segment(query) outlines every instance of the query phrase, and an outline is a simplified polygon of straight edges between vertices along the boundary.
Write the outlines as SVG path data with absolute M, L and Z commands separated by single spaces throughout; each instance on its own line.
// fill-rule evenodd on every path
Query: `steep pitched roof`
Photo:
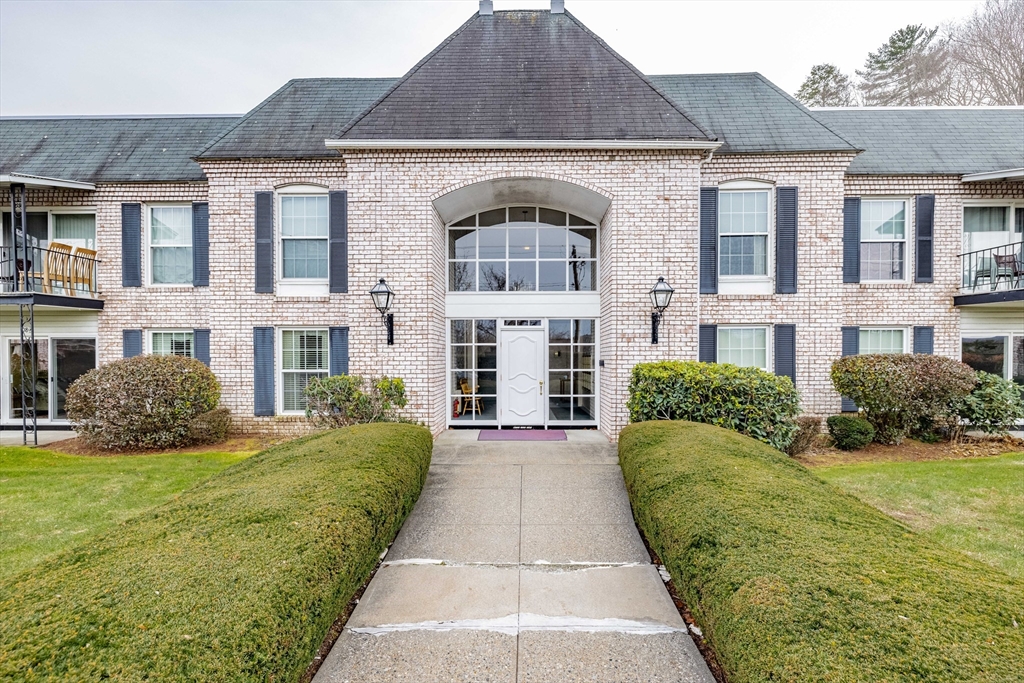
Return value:
M 392 78 L 311 78 L 291 80 L 247 114 L 204 150 L 197 148 L 198 159 L 235 158 L 289 158 L 334 157 L 338 153 L 325 147 L 324 141 L 350 120 L 378 99 L 398 79 Z
M 337 139 L 350 140 L 710 140 L 714 139 L 652 85 L 648 79 L 568 13 L 554 14 L 547 11 L 505 11 L 487 15 L 475 15 L 396 83 L 381 99 L 348 124 L 338 117 Z
M 58 118 L 0 118 L 0 173 L 19 173 L 87 182 L 161 182 L 206 180 L 202 170 L 191 157 L 236 121 L 237 117 L 198 116 L 174 117 Z
M 804 106 L 758 73 L 652 75 L 649 79 L 702 125 L 725 142 L 715 154 L 826 151 L 853 151 L 856 147 L 820 121 Z
M 866 151 L 854 159 L 846 173 L 858 175 L 911 174 L 948 174 L 957 175 L 1024 167 L 1024 107 L 986 107 L 940 108 L 889 107 L 885 108 L 859 108 L 813 109 L 812 113 Z

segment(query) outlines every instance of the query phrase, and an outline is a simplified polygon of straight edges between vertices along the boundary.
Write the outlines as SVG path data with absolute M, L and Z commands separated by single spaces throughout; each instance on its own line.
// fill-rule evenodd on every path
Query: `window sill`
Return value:
M 863 281 L 858 284 L 861 289 L 879 288 L 902 289 L 908 289 L 912 287 L 913 283 L 903 280 L 879 280 L 875 281 Z
M 280 298 L 330 298 L 329 282 L 289 282 L 278 280 L 275 295 Z
M 774 284 L 771 278 L 756 277 L 739 279 L 727 278 L 719 278 L 718 294 L 723 295 L 735 294 L 752 295 L 762 294 L 769 295 L 774 293 Z

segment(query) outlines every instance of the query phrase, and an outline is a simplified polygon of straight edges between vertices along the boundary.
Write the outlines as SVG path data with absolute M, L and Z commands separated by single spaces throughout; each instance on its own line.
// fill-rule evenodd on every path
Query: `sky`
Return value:
M 292 78 L 401 76 L 477 10 L 477 0 L 261 1 L 224 0 L 182 1 L 0 0 L 0 116 L 244 113 Z M 566 8 L 644 74 L 758 71 L 793 94 L 815 63 L 832 62 L 850 75 L 896 30 L 912 22 L 934 26 L 969 16 L 981 0 L 686 1 L 608 0 L 566 0 Z M 547 0 L 496 0 L 495 9 L 547 9 Z

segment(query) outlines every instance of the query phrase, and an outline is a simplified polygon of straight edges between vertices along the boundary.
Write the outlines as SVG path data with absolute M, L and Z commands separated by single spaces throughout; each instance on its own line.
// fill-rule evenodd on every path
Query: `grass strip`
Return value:
M 426 429 L 409 425 L 376 423 L 339 430 L 275 446 L 217 474 L 164 505 L 130 519 L 82 545 L 49 558 L 0 587 L 0 680 L 18 680 L 294 681 L 303 674 L 332 623 L 367 576 L 417 500 L 429 466 L 432 440 Z
M 0 584 L 53 553 L 77 545 L 127 519 L 166 501 L 182 491 L 249 456 L 252 452 L 216 452 L 92 457 L 68 455 L 31 447 L 5 447 L 0 449 Z
M 730 683 L 797 681 L 848 682 L 1019 682 L 1024 663 L 1024 617 L 1024 582 L 922 537 L 877 510 L 821 480 L 783 454 L 752 439 L 720 428 L 683 422 L 647 422 L 629 426 L 620 434 L 619 455 L 636 520 L 665 564 L 716 653 Z

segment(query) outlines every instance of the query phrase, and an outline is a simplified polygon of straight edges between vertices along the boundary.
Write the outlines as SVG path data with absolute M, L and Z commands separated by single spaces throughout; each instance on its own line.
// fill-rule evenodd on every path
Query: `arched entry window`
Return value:
M 597 291 L 597 225 L 569 212 L 538 206 L 507 206 L 476 213 L 450 224 L 448 228 L 448 292 L 538 292 Z

